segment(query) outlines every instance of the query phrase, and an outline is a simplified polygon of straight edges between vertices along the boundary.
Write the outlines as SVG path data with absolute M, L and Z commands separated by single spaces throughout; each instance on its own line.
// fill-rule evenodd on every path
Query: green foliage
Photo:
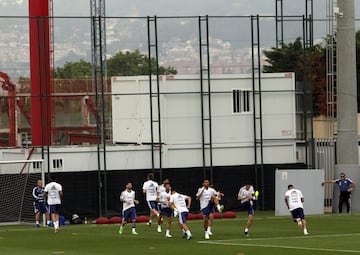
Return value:
M 303 48 L 301 38 L 297 38 L 294 43 L 284 44 L 282 48 L 277 48 L 273 47 L 270 51 L 264 51 L 264 55 L 266 56 L 269 65 L 264 65 L 263 69 L 265 73 L 284 72 L 295 72 L 297 78 L 302 76 L 301 75 L 302 70 L 299 70 L 299 62 L 303 54 Z
M 90 77 L 92 73 L 91 69 L 92 67 L 91 63 L 87 62 L 82 59 L 79 60 L 81 61 L 75 62 L 66 62 L 63 67 L 57 67 L 55 71 L 55 78 L 63 79 L 78 78 L 83 78 Z
M 304 80 L 309 81 L 311 80 L 312 90 L 312 94 L 308 95 L 307 102 L 313 102 L 312 106 L 314 115 L 327 114 L 326 93 L 326 53 L 324 48 L 320 45 L 315 45 L 310 49 L 304 49 L 302 43 L 301 38 L 297 38 L 293 43 L 284 44 L 282 48 L 272 48 L 271 50 L 263 52 L 265 55 L 269 64 L 263 67 L 264 72 L 295 72 L 296 81 L 303 82 Z
M 137 49 L 135 52 L 131 52 L 127 51 L 125 53 L 119 52 L 112 57 L 108 59 L 107 64 L 107 76 L 119 76 L 140 75 L 148 73 L 146 62 L 148 61 L 148 58 L 140 53 Z
M 303 66 L 304 58 L 303 49 L 300 38 L 297 38 L 294 43 L 290 43 L 286 45 L 283 45 L 283 48 L 272 48 L 271 50 L 263 52 L 267 59 L 268 64 L 263 67 L 264 72 L 289 72 L 287 71 L 295 72 L 297 81 L 302 81 L 304 75 Z M 320 45 L 315 45 L 312 49 L 312 63 L 310 63 L 307 56 L 307 64 L 311 64 L 312 75 L 313 97 L 313 109 L 315 115 L 324 114 L 326 113 L 326 50 Z M 358 112 L 360 112 L 360 30 L 356 32 L 356 58 L 357 84 Z M 327 40 L 331 40 L 328 37 Z
M 142 54 L 137 50 L 133 52 L 127 51 L 124 53 L 120 51 L 112 57 L 108 59 L 107 64 L 107 74 L 109 77 L 114 76 L 126 76 L 141 75 L 145 75 L 149 74 L 149 59 L 146 55 Z M 159 66 L 159 74 L 176 74 L 177 72 L 175 68 L 171 67 L 165 67 Z M 150 65 L 151 63 L 151 72 L 156 75 L 156 68 L 157 70 L 156 62 L 156 58 L 151 58 Z
M 116 76 L 128 76 L 145 75 L 149 74 L 149 58 L 137 50 L 133 52 L 127 51 L 123 53 L 121 51 L 117 53 L 112 57 L 107 60 L 107 77 Z M 55 73 L 55 78 L 65 79 L 76 78 L 82 78 L 91 77 L 92 73 L 92 66 L 90 62 L 87 62 L 81 59 L 80 61 L 76 62 L 66 62 L 63 67 L 56 68 Z M 167 67 L 159 66 L 159 74 L 177 74 L 177 70 L 173 67 Z M 156 58 L 151 58 L 151 73 L 156 74 L 157 69 L 156 62 Z
M 326 67 L 326 50 L 319 45 L 315 45 L 312 50 L 312 62 L 308 61 L 307 65 L 311 65 L 312 92 L 313 98 L 313 111 L 315 115 L 327 115 L 327 92 Z

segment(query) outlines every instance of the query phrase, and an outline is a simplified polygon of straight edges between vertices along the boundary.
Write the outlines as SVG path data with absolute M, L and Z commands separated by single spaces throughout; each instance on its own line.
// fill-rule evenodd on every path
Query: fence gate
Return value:
M 315 163 L 314 165 L 315 169 L 324 169 L 325 173 L 325 179 L 330 180 L 334 179 L 335 168 L 336 160 L 336 139 L 327 138 L 325 139 L 315 139 L 314 146 L 315 144 Z M 324 208 L 325 212 L 332 212 L 333 199 L 334 185 L 324 185 Z

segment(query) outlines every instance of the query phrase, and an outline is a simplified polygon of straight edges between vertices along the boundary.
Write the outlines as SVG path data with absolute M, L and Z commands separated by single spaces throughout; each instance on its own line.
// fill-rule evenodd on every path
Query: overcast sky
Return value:
M 275 0 L 106 0 L 106 16 L 174 16 L 179 15 L 183 16 L 216 15 L 274 15 L 275 11 Z M 54 16 L 89 16 L 90 10 L 90 0 L 54 0 Z M 25 16 L 28 14 L 28 0 L 0 0 L 0 16 L 7 16 L 18 15 Z M 302 15 L 304 12 L 306 0 L 284 0 L 285 15 Z M 314 0 L 314 14 L 315 18 L 324 18 L 326 11 L 326 3 L 330 0 Z M 360 19 L 360 2 L 357 0 L 355 1 L 356 9 L 356 17 Z

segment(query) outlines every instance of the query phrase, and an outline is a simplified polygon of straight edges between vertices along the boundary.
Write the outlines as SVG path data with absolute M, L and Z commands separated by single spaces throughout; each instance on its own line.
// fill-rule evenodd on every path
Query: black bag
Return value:
M 73 213 L 71 220 L 71 224 L 82 224 L 82 221 L 80 217 L 78 216 L 80 215 L 74 214 Z

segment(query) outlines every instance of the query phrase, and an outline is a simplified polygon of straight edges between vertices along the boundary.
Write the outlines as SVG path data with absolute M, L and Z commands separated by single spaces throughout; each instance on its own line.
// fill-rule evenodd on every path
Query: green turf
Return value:
M 100 225 L 92 224 L 63 226 L 60 232 L 55 234 L 52 228 L 42 228 L 38 229 L 32 226 L 0 226 L 0 254 L 7 255 L 37 255 L 54 254 L 77 255 L 127 254 L 132 255 L 141 254 L 172 255 L 202 254 L 213 255 L 234 255 L 257 254 L 275 255 L 284 254 L 298 255 L 309 254 L 313 255 L 322 254 L 360 254 L 360 248 L 360 214 L 355 214 L 307 216 L 309 236 L 303 236 L 302 230 L 290 221 L 290 217 L 274 217 L 272 212 L 258 212 L 255 216 L 254 224 L 250 232 L 250 238 L 244 238 L 243 231 L 246 217 L 245 213 L 240 213 L 236 219 L 217 219 L 213 227 L 214 234 L 210 240 L 205 241 L 202 226 L 202 220 L 187 221 L 193 234 L 193 239 L 189 241 L 181 238 L 181 233 L 176 224 L 173 224 L 172 238 L 164 238 L 165 232 L 160 234 L 156 232 L 156 226 L 149 227 L 142 223 L 137 225 L 138 236 L 130 235 L 131 227 L 127 224 L 123 236 L 118 234 L 119 225 Z

